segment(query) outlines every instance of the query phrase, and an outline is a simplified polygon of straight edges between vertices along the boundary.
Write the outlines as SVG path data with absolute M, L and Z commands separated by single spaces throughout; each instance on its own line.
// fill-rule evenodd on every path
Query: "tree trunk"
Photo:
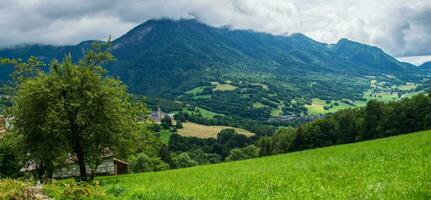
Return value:
M 77 156 L 80 173 L 80 177 L 81 181 L 88 181 L 87 173 L 86 169 L 85 160 L 84 156 L 82 143 L 81 141 L 79 128 L 73 123 L 75 122 L 71 122 L 71 126 L 73 147 L 74 152 L 76 155 Z
M 86 169 L 84 157 L 82 150 L 82 147 L 80 150 L 76 150 L 75 152 L 77 156 L 78 160 L 81 181 L 87 181 L 88 179 Z

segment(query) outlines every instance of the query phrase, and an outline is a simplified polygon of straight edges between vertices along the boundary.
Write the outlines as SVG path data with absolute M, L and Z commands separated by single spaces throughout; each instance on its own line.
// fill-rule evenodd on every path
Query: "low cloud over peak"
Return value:
M 24 43 L 61 44 L 75 44 L 87 39 L 103 39 L 110 35 L 114 37 L 119 37 L 135 26 L 151 18 L 194 18 L 213 26 L 228 26 L 238 29 L 249 29 L 276 34 L 283 34 L 302 33 L 319 41 L 330 43 L 335 43 L 341 38 L 347 38 L 380 47 L 394 56 L 431 55 L 431 1 L 415 0 L 354 0 L 350 1 L 338 0 L 294 0 L 290 1 L 274 0 L 263 1 L 257 0 L 221 0 L 217 1 L 207 0 L 96 0 L 89 1 L 83 0 L 18 0 L 14 1 L 0 0 L 0 48 Z

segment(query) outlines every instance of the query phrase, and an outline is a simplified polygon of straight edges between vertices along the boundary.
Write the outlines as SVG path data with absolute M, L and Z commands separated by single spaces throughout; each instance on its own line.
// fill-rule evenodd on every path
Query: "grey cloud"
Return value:
M 361 42 L 379 46 L 394 56 L 431 54 L 431 1 L 415 0 L 361 0 L 292 0 L 288 1 L 280 0 L 181 0 L 44 0 L 0 0 L 0 47 L 9 46 L 22 43 L 66 44 L 75 44 L 87 39 L 101 39 L 113 34 L 114 38 L 120 36 L 135 26 L 151 18 L 160 18 L 164 17 L 176 19 L 185 18 L 196 18 L 203 22 L 213 26 L 228 26 L 238 29 L 251 29 L 276 34 L 283 34 L 301 32 L 319 41 L 333 43 L 339 39 L 345 37 Z

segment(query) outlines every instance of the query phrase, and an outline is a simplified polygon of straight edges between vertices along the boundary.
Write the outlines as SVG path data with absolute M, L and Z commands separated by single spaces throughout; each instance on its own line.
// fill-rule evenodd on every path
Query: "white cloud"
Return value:
M 413 64 L 417 66 L 419 66 L 425 63 L 426 62 L 431 61 L 431 55 L 426 55 L 422 56 L 416 56 L 400 57 L 396 58 L 401 61 L 406 62 Z
M 165 17 L 177 19 L 195 17 L 210 25 L 216 26 L 229 25 L 235 28 L 250 29 L 277 34 L 287 34 L 301 32 L 319 41 L 333 43 L 344 37 L 361 42 L 378 46 L 394 55 L 412 55 L 431 54 L 431 1 L 415 0 L 349 0 L 264 0 L 168 0 L 18 0 L 14 1 L 6 0 L 0 0 L 0 46 L 7 46 L 22 43 L 76 44 L 84 40 L 105 38 L 109 35 L 117 37 L 126 32 L 131 28 L 151 18 L 158 18 Z

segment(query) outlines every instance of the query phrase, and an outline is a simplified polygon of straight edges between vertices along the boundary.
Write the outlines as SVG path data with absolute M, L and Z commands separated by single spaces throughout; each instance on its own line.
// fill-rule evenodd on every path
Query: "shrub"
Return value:
M 184 153 L 181 153 L 172 157 L 172 164 L 174 168 L 181 168 L 190 167 L 198 165 L 198 163 L 194 160 L 192 159 L 188 153 L 182 152 Z
M 21 181 L 9 179 L 2 179 L 4 180 L 0 180 L 0 199 L 8 200 L 35 199 L 43 199 L 44 196 L 41 192 L 40 188 L 34 187 L 31 184 Z
M 129 162 L 131 166 L 132 172 L 137 173 L 141 172 L 156 171 L 166 170 L 169 169 L 169 165 L 161 160 L 159 157 L 150 157 L 144 153 L 140 153 L 138 154 L 129 158 Z
M 255 158 L 259 156 L 260 148 L 254 145 L 249 145 L 249 146 L 242 148 L 238 148 L 231 150 L 230 155 L 225 159 L 228 161 L 242 160 L 246 159 Z
M 87 183 L 83 183 L 77 182 L 79 183 L 73 183 L 65 184 L 64 189 L 59 199 L 66 200 L 78 200 L 82 199 L 91 200 L 96 200 L 107 199 L 106 193 L 105 192 L 103 188 L 98 185 L 98 183 L 94 184 L 94 185 Z

